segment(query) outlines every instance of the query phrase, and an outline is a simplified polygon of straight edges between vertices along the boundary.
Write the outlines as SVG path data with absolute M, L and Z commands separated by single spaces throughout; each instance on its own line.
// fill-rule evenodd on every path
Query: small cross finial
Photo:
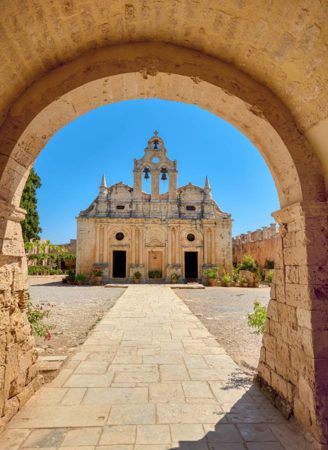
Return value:
M 156 136 L 158 136 L 158 131 L 156 129 L 154 132 L 155 137 Z

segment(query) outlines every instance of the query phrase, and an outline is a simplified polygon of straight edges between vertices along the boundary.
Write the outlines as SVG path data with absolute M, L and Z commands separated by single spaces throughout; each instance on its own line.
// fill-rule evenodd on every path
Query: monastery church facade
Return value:
M 132 279 L 135 272 L 142 273 L 142 281 L 146 281 L 155 275 L 168 281 L 173 273 L 180 275 L 181 279 L 196 280 L 202 278 L 203 269 L 217 265 L 221 271 L 230 269 L 232 264 L 232 238 L 231 234 L 232 222 L 232 215 L 222 212 L 212 197 L 210 184 L 206 176 L 204 188 L 190 184 L 177 188 L 177 161 L 169 159 L 162 139 L 155 132 L 144 151 L 143 158 L 134 160 L 134 186 L 131 187 L 121 182 L 108 187 L 103 176 L 98 196 L 86 210 L 81 211 L 77 219 L 77 273 L 89 274 L 95 269 L 101 268 L 104 279 Z M 151 185 L 151 194 L 142 191 L 142 177 L 147 178 Z M 167 180 L 168 191 L 160 194 L 160 180 Z

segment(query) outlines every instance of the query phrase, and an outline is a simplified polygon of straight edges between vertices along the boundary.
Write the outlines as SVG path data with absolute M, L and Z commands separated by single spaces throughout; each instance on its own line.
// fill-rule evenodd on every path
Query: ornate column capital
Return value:
M 14 205 L 8 203 L 1 199 L 0 200 L 0 219 L 5 219 L 19 223 L 23 221 L 26 215 L 26 211 L 23 209 Z
M 328 202 L 298 202 L 291 205 L 285 207 L 273 213 L 272 212 L 272 216 L 279 224 L 285 223 L 289 223 L 301 218 L 319 217 L 323 217 L 328 216 Z

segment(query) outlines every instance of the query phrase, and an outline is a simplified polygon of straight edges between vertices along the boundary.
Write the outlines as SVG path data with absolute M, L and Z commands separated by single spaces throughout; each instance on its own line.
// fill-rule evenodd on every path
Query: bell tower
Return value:
M 159 136 L 157 131 L 155 131 L 153 136 L 148 141 L 147 146 L 144 150 L 144 155 L 140 160 L 134 159 L 134 193 L 133 198 L 136 203 L 142 202 L 144 195 L 142 191 L 142 176 L 146 179 L 151 178 L 151 193 L 149 198 L 151 205 L 164 202 L 173 204 L 169 209 L 175 217 L 174 206 L 177 200 L 177 161 L 168 158 L 163 139 Z M 160 193 L 160 180 L 168 180 L 168 192 L 165 198 Z M 150 206 L 153 212 L 161 210 L 155 206 Z M 138 212 L 140 208 L 136 207 L 137 216 L 141 216 Z

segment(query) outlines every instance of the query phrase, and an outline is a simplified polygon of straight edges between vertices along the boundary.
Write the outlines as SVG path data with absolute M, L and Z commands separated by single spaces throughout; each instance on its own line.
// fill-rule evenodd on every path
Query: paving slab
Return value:
M 304 439 L 298 429 L 284 419 L 225 352 L 202 324 L 167 285 L 130 285 L 114 306 L 97 325 L 85 342 L 64 366 L 56 378 L 37 392 L 9 423 L 7 429 L 0 437 L 0 450 L 52 449 L 57 450 L 217 450 L 312 450 L 311 444 Z

